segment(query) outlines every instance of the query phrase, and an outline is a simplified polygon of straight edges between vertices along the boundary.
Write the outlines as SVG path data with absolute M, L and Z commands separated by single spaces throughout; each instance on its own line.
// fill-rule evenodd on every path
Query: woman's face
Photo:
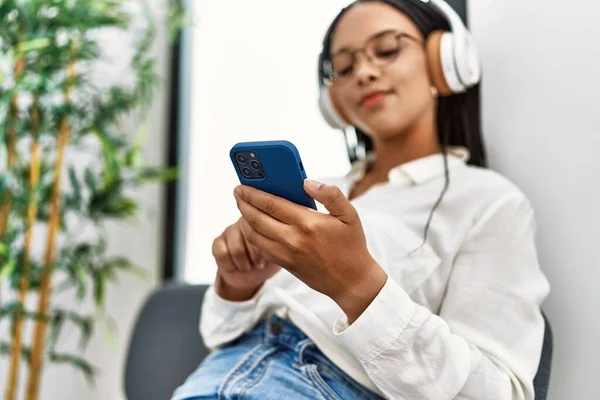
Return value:
M 376 2 L 355 4 L 341 19 L 334 30 L 331 47 L 333 70 L 345 72 L 331 85 L 331 91 L 337 105 L 351 124 L 358 127 L 374 139 L 382 141 L 401 135 L 419 125 L 423 118 L 431 118 L 437 104 L 431 90 L 431 83 L 428 75 L 426 55 L 423 45 L 424 38 L 417 27 L 407 16 L 388 4 Z M 365 52 L 355 52 L 353 67 L 348 70 L 349 58 L 340 57 L 336 58 L 336 54 L 349 54 L 358 49 L 369 48 L 377 54 L 385 56 L 386 46 L 393 46 L 393 35 L 382 43 L 377 43 L 373 38 L 382 32 L 391 31 L 408 34 L 417 41 L 405 37 L 396 42 L 400 44 L 400 51 L 390 63 L 383 66 L 375 65 L 365 57 Z

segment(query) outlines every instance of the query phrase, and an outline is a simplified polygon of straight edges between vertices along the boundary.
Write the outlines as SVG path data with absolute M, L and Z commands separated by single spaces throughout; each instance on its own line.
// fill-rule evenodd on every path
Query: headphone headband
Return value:
M 453 33 L 462 33 L 467 30 L 461 18 L 455 10 L 444 0 L 420 0 L 423 2 L 432 6 L 445 16 L 448 21 L 450 28 Z

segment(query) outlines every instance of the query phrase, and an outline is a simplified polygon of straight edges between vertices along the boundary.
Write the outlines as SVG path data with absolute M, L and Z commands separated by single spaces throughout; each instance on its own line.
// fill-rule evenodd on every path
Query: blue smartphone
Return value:
M 247 185 L 283 198 L 300 205 L 317 210 L 315 202 L 304 190 L 303 185 L 306 174 L 297 148 L 290 141 L 258 141 L 256 142 L 245 142 L 234 145 L 230 151 L 230 156 L 241 184 Z

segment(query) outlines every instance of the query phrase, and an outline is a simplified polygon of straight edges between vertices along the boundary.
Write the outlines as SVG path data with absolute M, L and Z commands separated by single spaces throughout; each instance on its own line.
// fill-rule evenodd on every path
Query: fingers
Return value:
M 240 229 L 235 229 L 235 225 L 226 231 L 225 239 L 229 253 L 234 264 L 239 271 L 252 271 L 252 261 L 250 260 L 248 252 L 246 248 L 245 240 Z
M 302 215 L 305 207 L 298 205 L 287 200 L 270 194 L 266 192 L 245 185 L 241 185 L 236 187 L 234 192 L 236 199 L 239 198 L 271 217 L 286 224 L 292 224 L 296 223 L 302 219 Z
M 306 179 L 304 185 L 305 189 L 309 195 L 319 202 L 324 205 L 331 215 L 346 223 L 350 223 L 355 222 L 358 217 L 356 210 L 340 189 L 336 186 L 328 185 L 312 180 Z
M 263 235 L 281 243 L 290 234 L 291 230 L 290 226 L 276 219 L 270 215 L 260 210 L 236 195 L 236 200 L 238 208 L 242 214 L 242 218 L 255 230 Z
M 244 243 L 246 248 L 246 252 L 251 263 L 253 267 L 255 267 L 262 270 L 265 266 L 265 262 L 257 248 L 249 242 L 245 236 L 244 231 L 241 224 L 242 218 L 240 218 L 239 225 L 239 229 L 244 240 Z
M 274 264 L 282 265 L 282 266 L 287 264 L 286 260 L 287 252 L 284 246 L 276 241 L 264 235 L 257 231 L 244 219 L 242 219 L 242 225 L 244 232 L 244 234 L 249 243 L 259 249 L 262 257 L 267 261 Z
M 213 241 L 212 252 L 214 258 L 219 268 L 224 270 L 226 272 L 234 272 L 238 270 L 234 263 L 231 257 L 225 241 L 222 234 Z
M 254 246 L 250 245 L 244 236 L 240 221 L 225 230 L 222 235 L 217 238 L 213 241 L 213 245 L 212 252 L 219 268 L 227 272 L 234 272 L 238 271 L 245 272 L 251 271 L 255 267 L 259 268 L 264 265 L 258 251 Z

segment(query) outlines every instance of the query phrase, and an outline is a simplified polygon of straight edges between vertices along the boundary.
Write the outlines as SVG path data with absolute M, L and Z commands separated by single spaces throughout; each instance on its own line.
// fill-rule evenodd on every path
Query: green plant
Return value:
M 96 371 L 82 356 L 97 323 L 107 319 L 104 310 L 106 288 L 122 272 L 143 275 L 144 271 L 125 258 L 108 255 L 105 224 L 110 220 L 124 221 L 137 215 L 141 205 L 132 197 L 132 190 L 149 182 L 175 179 L 175 170 L 146 166 L 142 158 L 143 134 L 133 138 L 123 132 L 125 123 L 140 125 L 149 109 L 155 89 L 160 80 L 150 50 L 157 30 L 148 6 L 141 2 L 144 18 L 137 17 L 130 3 L 116 0 L 0 0 L 0 291 L 4 285 L 10 293 L 0 293 L 0 321 L 10 323 L 10 341 L 0 340 L 0 352 L 10 358 L 9 376 L 0 378 L 6 388 L 6 400 L 15 400 L 19 378 L 19 367 L 23 361 L 29 365 L 25 399 L 34 400 L 38 395 L 43 362 L 66 363 L 82 371 L 91 381 Z M 103 87 L 92 77 L 93 67 L 104 57 L 97 33 L 107 29 L 138 32 L 131 63 L 132 83 Z M 53 294 L 71 290 L 80 302 L 91 296 L 97 311 L 88 315 L 52 305 Z M 79 354 L 63 354 L 57 345 L 67 321 L 80 330 Z M 169 1 L 169 28 L 172 36 L 184 19 L 182 7 L 173 1 Z M 29 344 L 24 340 L 25 324 L 33 324 L 33 335 Z M 36 307 L 30 310 L 25 306 L 30 296 L 35 298 Z

